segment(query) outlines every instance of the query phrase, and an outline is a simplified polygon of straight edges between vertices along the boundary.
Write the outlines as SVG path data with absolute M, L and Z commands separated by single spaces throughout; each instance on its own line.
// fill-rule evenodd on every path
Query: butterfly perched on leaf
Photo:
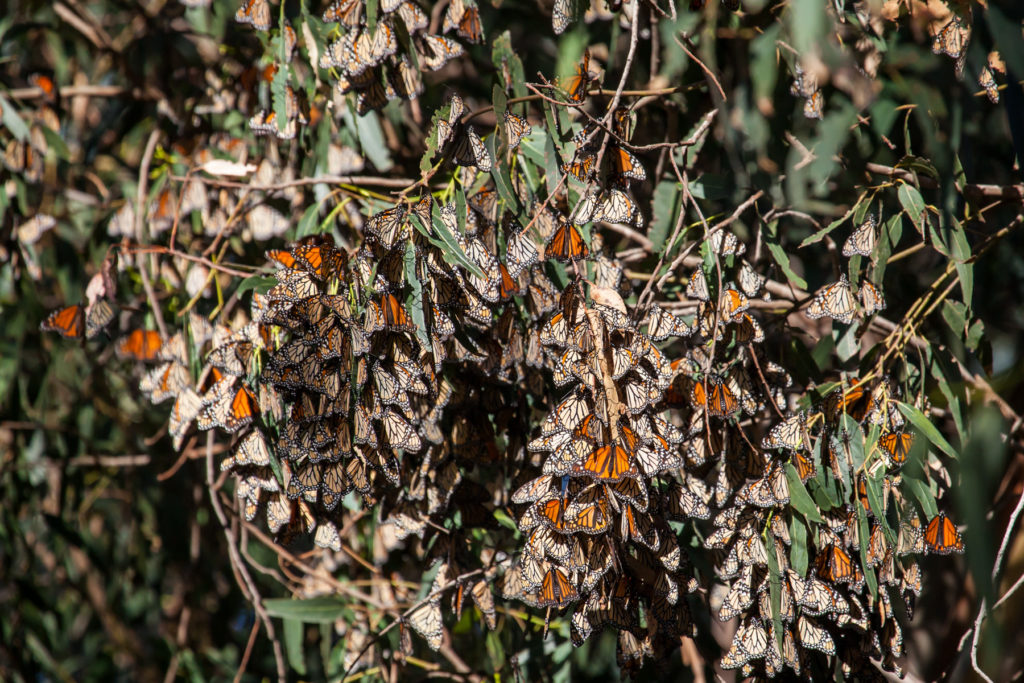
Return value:
M 575 104 L 581 103 L 586 99 L 588 92 L 589 84 L 597 80 L 597 74 L 590 72 L 590 62 L 591 56 L 588 48 L 584 53 L 580 63 L 576 66 L 574 75 L 564 82 L 561 85 L 566 94 L 568 101 Z
M 904 464 L 912 446 L 914 438 L 912 432 L 897 431 L 893 431 L 881 435 L 878 442 L 880 447 L 888 462 L 892 466 L 900 466 Z
M 964 549 L 964 544 L 960 534 L 953 522 L 943 513 L 941 513 L 927 523 L 923 534 L 924 546 L 927 551 L 939 554 L 962 553 Z
M 504 126 L 506 137 L 508 141 L 509 149 L 513 149 L 517 148 L 524 137 L 530 134 L 532 129 L 527 120 L 517 115 L 506 109 L 504 116 Z
M 864 221 L 851 234 L 844 243 L 842 253 L 844 257 L 850 257 L 856 254 L 864 256 L 871 256 L 875 245 L 876 240 L 877 220 L 874 214 L 868 214 Z

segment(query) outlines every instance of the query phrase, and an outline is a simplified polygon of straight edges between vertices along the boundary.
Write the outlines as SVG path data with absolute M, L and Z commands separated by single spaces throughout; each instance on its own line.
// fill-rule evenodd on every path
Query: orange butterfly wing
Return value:
M 147 330 L 137 329 L 119 342 L 117 350 L 120 356 L 143 361 L 152 360 L 156 358 L 162 346 L 162 341 L 158 332 L 154 330 Z
M 40 329 L 44 331 L 55 331 L 67 338 L 82 338 L 85 330 L 85 321 L 84 310 L 81 305 L 76 304 L 52 312 L 40 325 Z

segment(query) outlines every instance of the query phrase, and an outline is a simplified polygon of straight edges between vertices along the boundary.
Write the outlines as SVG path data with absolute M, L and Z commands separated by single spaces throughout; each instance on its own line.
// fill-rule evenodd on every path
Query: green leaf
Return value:
M 492 60 L 498 73 L 501 74 L 506 86 L 511 88 L 517 98 L 527 96 L 526 81 L 522 61 L 512 47 L 510 34 L 507 30 L 495 37 L 492 43 Z
M 287 112 L 287 86 L 290 80 L 291 70 L 288 65 L 279 65 L 279 67 L 275 72 L 270 87 L 271 95 L 272 109 L 275 115 L 275 121 L 278 131 L 284 132 L 289 122 L 289 118 Z
M 843 413 L 841 417 L 842 431 L 848 434 L 848 438 L 844 441 L 844 446 L 848 446 L 849 454 L 852 464 L 850 475 L 854 472 L 860 471 L 865 459 L 865 450 L 864 435 L 857 421 L 850 415 Z M 852 478 L 848 492 L 848 495 L 853 492 Z
M 926 484 L 915 476 L 910 475 L 904 470 L 902 477 L 904 486 L 908 488 L 921 505 L 922 510 L 926 517 L 932 518 L 938 514 L 934 494 Z
M 518 532 L 518 523 L 510 517 L 502 508 L 496 508 L 493 513 L 494 517 L 499 524 L 514 532 Z
M 886 515 L 881 513 L 883 509 L 883 501 L 881 487 L 885 474 L 884 470 L 880 468 L 872 474 L 867 474 L 865 478 L 868 500 L 872 510 L 877 511 L 875 517 L 882 526 L 883 532 L 890 544 L 895 544 L 897 540 L 896 533 L 889 524 Z
M 656 187 L 653 196 L 653 216 L 648 236 L 653 245 L 653 250 L 656 254 L 660 254 L 663 248 L 671 230 L 674 226 L 677 219 L 678 203 L 680 192 L 679 185 L 674 181 L 661 181 Z
M 488 631 L 485 640 L 485 644 L 488 658 L 494 671 L 502 671 L 506 661 L 504 649 L 498 631 Z
M 833 328 L 833 335 L 838 335 L 839 337 L 836 347 L 836 352 L 840 359 L 845 362 L 858 355 L 861 349 L 861 341 L 858 337 L 856 325 L 849 325 L 845 326 L 838 323 L 834 323 Z
M 391 169 L 393 165 L 377 113 L 372 111 L 362 116 L 355 116 L 346 106 L 343 110 L 346 120 L 351 122 L 356 131 L 360 146 L 363 152 L 380 172 L 385 172 Z
M 918 189 L 915 187 L 906 183 L 901 183 L 898 190 L 899 201 L 914 225 L 923 238 L 925 235 L 925 226 L 924 221 L 925 203 Z
M 405 302 L 416 328 L 416 335 L 423 349 L 431 349 L 431 341 L 428 334 L 424 311 L 422 286 L 416 275 L 416 248 L 410 240 L 405 243 L 404 266 L 404 274 L 411 291 Z
M 809 495 L 794 466 L 791 462 L 786 462 L 785 469 L 790 491 L 790 503 L 793 508 L 809 520 L 815 522 L 824 523 L 817 506 Z
M 697 179 L 690 182 L 688 188 L 689 192 L 694 198 L 710 200 L 727 199 L 731 197 L 736 188 L 735 180 L 730 177 L 720 176 L 712 174 L 704 174 Z
M 2 110 L 2 122 L 4 126 L 9 129 L 18 141 L 25 142 L 29 137 L 29 129 L 14 107 L 10 103 L 1 93 L 0 96 L 0 110 Z
M 870 532 L 865 510 L 858 501 L 855 506 L 858 530 L 858 534 L 860 541 L 859 546 L 859 551 L 862 568 L 864 571 L 866 581 L 872 596 L 877 597 L 878 593 L 878 586 L 874 571 L 869 565 L 868 558 Z
M 304 648 L 304 623 L 297 619 L 286 618 L 283 622 L 283 638 L 289 665 L 298 675 L 303 676 L 307 673 Z
M 806 238 L 799 244 L 799 249 L 817 242 L 847 221 L 858 209 L 867 196 L 867 192 L 862 192 L 858 198 L 856 203 L 841 217 L 831 222 L 825 227 Z
M 914 406 L 903 402 L 896 402 L 898 408 L 923 435 L 935 446 L 953 459 L 960 459 L 957 453 L 935 426 L 921 411 Z
M 955 260 L 955 265 L 959 278 L 964 300 L 969 313 L 973 297 L 974 278 L 973 280 L 973 264 L 967 262 L 971 255 L 971 249 L 967 239 L 966 233 L 961 223 L 952 217 L 952 254 Z
M 769 586 L 771 613 L 774 635 L 781 652 L 783 634 L 781 616 L 781 586 L 782 578 L 776 548 L 776 543 L 774 537 L 769 535 L 766 541 L 767 550 L 766 554 L 769 572 Z
M 509 208 L 518 213 L 519 202 L 518 197 L 513 188 L 508 172 L 508 166 L 502 158 L 497 155 L 496 144 L 497 135 L 492 135 L 487 140 L 486 145 L 492 157 L 492 166 L 491 175 L 495 182 L 495 185 L 499 195 L 506 203 Z
M 71 160 L 70 152 L 63 139 L 58 132 L 54 131 L 47 126 L 41 126 L 40 128 L 47 143 L 48 147 L 54 151 L 58 158 L 67 161 Z
M 790 552 L 790 562 L 792 569 L 801 575 L 805 575 L 808 565 L 807 534 L 807 528 L 802 520 L 797 516 L 793 514 L 790 524 L 790 537 L 791 541 Z M 791 487 L 791 497 L 792 495 L 792 485 Z
M 261 294 L 264 294 L 277 284 L 277 279 L 271 276 L 253 275 L 244 279 L 238 286 L 235 291 L 235 296 L 239 297 L 250 290 L 254 290 Z
M 764 240 L 773 259 L 783 272 L 791 283 L 802 289 L 807 289 L 807 282 L 793 271 L 790 262 L 789 257 L 784 248 L 775 241 Z
M 954 300 L 946 299 L 943 303 L 942 312 L 942 316 L 950 330 L 959 336 L 963 336 L 967 329 L 967 312 L 965 304 Z
M 338 597 L 317 597 L 319 598 L 297 599 L 277 598 L 264 600 L 263 603 L 269 616 L 298 620 L 307 623 L 331 623 L 344 617 L 351 609 L 351 605 L 347 602 Z
M 898 169 L 903 169 L 928 176 L 935 180 L 939 180 L 940 176 L 938 171 L 933 163 L 928 159 L 913 155 L 906 155 L 894 167 Z

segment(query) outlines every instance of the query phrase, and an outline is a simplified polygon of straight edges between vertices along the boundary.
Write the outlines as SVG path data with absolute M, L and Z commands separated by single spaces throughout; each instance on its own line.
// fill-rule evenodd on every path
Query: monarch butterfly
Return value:
M 638 214 L 637 204 L 625 192 L 617 188 L 611 188 L 603 194 L 600 204 L 592 216 L 593 221 L 602 221 L 616 223 L 632 224 Z
M 582 103 L 586 97 L 588 86 L 593 78 L 589 70 L 590 64 L 590 53 L 588 48 L 584 53 L 581 62 L 576 68 L 576 74 L 565 83 L 564 88 L 569 102 L 576 103 Z M 554 16 L 558 16 L 557 5 L 556 1 L 556 12 Z M 561 33 L 559 32 L 556 27 L 556 33 Z M 568 26 L 568 16 L 566 20 Z
M 850 257 L 856 254 L 864 256 L 871 256 L 875 245 L 876 237 L 877 220 L 874 214 L 868 214 L 862 224 L 854 230 L 844 243 L 842 253 L 844 257 Z
M 567 164 L 563 164 L 562 169 L 563 173 L 569 174 L 581 182 L 587 182 L 594 167 L 596 160 L 596 155 L 592 150 L 583 149 L 577 151 L 574 160 Z
M 841 413 L 845 412 L 859 422 L 863 421 L 872 402 L 872 394 L 859 379 L 854 379 L 849 389 L 839 387 L 829 394 L 825 401 L 824 410 L 830 421 L 834 422 L 838 420 Z
M 686 289 L 686 293 L 688 297 L 707 302 L 710 298 L 707 282 L 703 269 L 697 268 L 691 275 L 688 281 Z
M 837 321 L 847 324 L 852 323 L 856 311 L 856 307 L 849 282 L 843 273 L 839 281 L 827 285 L 817 292 L 806 311 L 808 317 L 815 319 L 827 316 Z
M 393 448 L 397 448 L 407 452 L 418 452 L 422 447 L 422 440 L 410 424 L 397 412 L 389 408 L 384 411 L 381 419 L 388 442 Z
M 443 641 L 443 630 L 440 599 L 434 599 L 425 603 L 413 611 L 408 618 L 408 622 L 427 642 L 431 649 L 438 651 Z
M 955 71 L 957 78 L 961 78 L 966 60 L 967 50 L 970 41 L 972 29 L 969 19 L 953 14 L 948 22 L 933 33 L 932 52 L 938 54 L 945 54 L 955 60 Z
M 140 381 L 139 388 L 141 392 L 147 395 L 153 404 L 158 404 L 177 395 L 191 383 L 191 376 L 186 367 L 174 360 L 158 367 L 144 375 Z
M 830 582 L 852 582 L 855 577 L 855 570 L 850 557 L 845 550 L 833 544 L 820 553 L 816 560 L 816 568 L 819 576 Z
M 887 457 L 887 463 L 891 466 L 901 466 L 906 460 L 912 446 L 914 438 L 912 432 L 893 431 L 882 435 L 879 439 L 879 444 L 883 452 Z
M 242 4 L 236 12 L 235 17 L 236 22 L 250 25 L 255 29 L 261 31 L 268 31 L 271 26 L 271 9 L 268 0 L 243 0 Z
M 399 5 L 397 11 L 399 15 L 404 23 L 407 30 L 410 34 L 414 34 L 427 28 L 429 24 L 429 19 L 416 3 L 407 0 Z
M 984 89 L 989 100 L 994 104 L 999 103 L 999 90 L 992 71 L 986 64 L 979 73 L 978 80 L 979 85 Z
M 372 110 L 378 110 L 384 107 L 388 101 L 386 90 L 378 78 L 374 73 L 374 78 L 368 87 L 360 92 L 357 97 L 357 113 L 361 116 Z
M 440 118 L 437 123 L 437 149 L 441 149 L 452 139 L 454 131 L 461 123 L 461 118 L 465 110 L 464 102 L 459 95 L 453 94 L 449 104 L 449 111 L 447 120 Z
M 656 304 L 652 304 L 651 308 L 645 321 L 647 332 L 651 339 L 655 341 L 662 341 L 671 336 L 689 336 L 694 332 L 695 326 L 688 325 L 685 320 L 663 309 Z
M 634 513 L 633 507 L 627 504 L 623 508 L 620 520 L 620 534 L 625 541 L 632 539 L 652 550 L 656 550 L 659 544 L 659 536 L 652 523 L 650 515 L 646 514 Z
M 389 100 L 398 97 L 410 100 L 417 98 L 423 91 L 423 82 L 419 71 L 412 63 L 406 55 L 402 55 L 395 69 L 389 71 L 389 79 L 387 87 L 387 96 Z
M 575 588 L 569 581 L 560 568 L 552 567 L 544 574 L 538 598 L 539 607 L 548 607 L 552 606 L 561 608 L 576 600 L 579 596 Z
M 742 260 L 740 264 L 740 269 L 738 275 L 738 283 L 741 290 L 749 297 L 756 297 L 765 283 L 765 278 L 756 272 L 751 264 L 747 260 Z
M 416 328 L 411 318 L 404 307 L 392 293 L 386 293 L 380 297 L 379 301 L 371 301 L 367 308 L 367 331 L 371 331 L 381 329 L 413 332 Z
M 720 298 L 719 305 L 719 309 L 720 313 L 725 320 L 733 321 L 737 320 L 738 316 L 749 308 L 749 301 L 745 295 L 737 290 L 729 288 L 725 290 Z
M 766 508 L 780 506 L 790 502 L 790 491 L 784 469 L 776 462 L 762 478 L 748 485 L 744 489 L 747 498 L 753 505 Z
M 449 61 L 464 54 L 464 48 L 458 43 L 445 37 L 430 35 L 425 35 L 420 38 L 430 54 L 420 53 L 420 63 L 432 72 L 440 69 Z
M 880 290 L 873 284 L 869 281 L 865 280 L 860 284 L 859 293 L 863 309 L 863 314 L 867 316 L 884 309 L 886 305 L 885 300 Z
M 162 340 L 159 333 L 154 330 L 137 329 L 119 341 L 117 347 L 117 353 L 119 357 L 125 357 L 143 361 L 153 360 L 157 358 L 162 346 Z
M 510 150 L 518 147 L 523 138 L 531 133 L 532 128 L 526 119 L 519 116 L 506 109 L 504 116 L 504 127 Z
M 56 219 L 48 214 L 38 213 L 30 219 L 20 224 L 16 229 L 18 241 L 26 245 L 30 245 L 34 244 L 48 231 L 55 227 L 56 223 Z
M 610 155 L 611 176 L 613 180 L 625 180 L 629 179 L 641 181 L 646 180 L 646 172 L 639 160 L 633 153 L 614 144 L 610 149 Z
M 794 452 L 791 457 L 791 461 L 794 465 L 801 481 L 806 483 L 811 478 L 816 476 L 816 469 L 814 463 L 810 458 L 798 452 Z
M 738 408 L 737 400 L 732 392 L 720 377 L 712 375 L 707 377 L 703 380 L 694 382 L 691 394 L 691 400 L 694 406 L 706 409 L 709 415 L 719 417 L 727 417 L 733 414 Z
M 753 605 L 754 595 L 752 583 L 754 568 L 752 564 L 744 566 L 739 577 L 733 582 L 718 611 L 718 621 L 727 621 Z
M 509 274 L 512 278 L 516 279 L 522 271 L 539 262 L 539 252 L 536 245 L 525 230 L 519 230 L 512 233 L 506 244 L 506 258 Z
M 589 254 L 589 249 L 576 227 L 576 226 L 560 218 L 561 225 L 546 243 L 545 258 L 554 258 L 563 262 L 573 261 L 587 258 Z
M 483 30 L 480 18 L 478 6 L 471 6 L 466 8 L 458 22 L 457 29 L 457 34 L 472 43 L 480 43 L 483 39 Z
M 406 206 L 399 204 L 392 208 L 384 210 L 370 217 L 366 224 L 367 229 L 379 242 L 385 249 L 390 250 L 408 237 L 409 230 L 406 221 L 408 210 Z M 427 227 L 431 224 L 427 222 Z
M 334 0 L 322 16 L 322 20 L 326 23 L 340 22 L 349 27 L 355 27 L 360 25 L 364 3 L 359 0 Z
M 627 477 L 608 485 L 608 490 L 615 498 L 627 503 L 635 508 L 640 512 L 647 512 L 649 504 L 648 490 L 642 479 L 637 478 Z
M 498 263 L 500 279 L 499 299 L 502 301 L 509 301 L 513 296 L 521 294 L 521 289 L 518 284 L 511 276 L 510 272 L 504 264 Z
M 461 136 L 457 138 L 453 152 L 454 160 L 462 166 L 474 166 L 484 173 L 492 171 L 492 162 L 490 154 L 479 135 L 473 127 L 467 127 Z
M 763 658 L 768 648 L 768 640 L 766 630 L 762 625 L 759 619 L 755 617 L 740 626 L 735 635 L 730 649 L 721 657 L 721 664 L 723 668 L 730 669 L 738 668 L 750 661 Z
M 214 426 L 218 427 L 229 433 L 235 433 L 253 421 L 255 412 L 254 405 L 256 401 L 255 397 L 245 384 L 240 384 L 236 390 L 233 386 L 236 378 L 232 376 L 228 376 L 217 382 L 204 399 L 204 402 L 211 401 L 197 416 L 197 425 L 200 430 L 207 430 Z
M 801 615 L 798 620 L 797 627 L 798 638 L 804 647 L 820 651 L 828 655 L 833 655 L 836 651 L 835 644 L 830 634 L 807 616 Z
M 556 35 L 559 35 L 565 31 L 574 20 L 574 0 L 555 0 L 552 11 L 552 27 Z
M 578 467 L 578 471 L 589 474 L 599 481 L 616 481 L 627 476 L 634 476 L 638 475 L 630 450 L 618 444 L 608 444 L 593 450 Z
M 804 116 L 811 119 L 820 118 L 823 112 L 823 97 L 820 92 L 816 77 L 806 73 L 798 63 L 795 67 L 794 80 L 790 88 L 791 95 L 805 98 L 803 109 Z
M 927 551 L 939 554 L 962 553 L 965 547 L 960 534 L 953 523 L 943 512 L 931 520 L 930 520 L 924 531 L 924 546 Z

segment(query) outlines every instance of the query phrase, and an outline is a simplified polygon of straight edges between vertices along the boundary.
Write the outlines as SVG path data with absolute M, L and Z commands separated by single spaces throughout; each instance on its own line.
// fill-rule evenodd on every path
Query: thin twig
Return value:
M 274 626 L 262 603 L 262 599 L 258 590 L 238 552 L 235 535 L 229 524 L 214 485 L 215 480 L 213 454 L 214 432 L 207 433 L 206 456 L 207 484 L 209 488 L 211 504 L 221 526 L 226 539 L 231 562 L 242 582 L 242 588 L 246 591 L 256 613 L 263 624 L 273 649 L 279 682 L 285 683 L 287 679 L 281 643 L 276 636 Z

